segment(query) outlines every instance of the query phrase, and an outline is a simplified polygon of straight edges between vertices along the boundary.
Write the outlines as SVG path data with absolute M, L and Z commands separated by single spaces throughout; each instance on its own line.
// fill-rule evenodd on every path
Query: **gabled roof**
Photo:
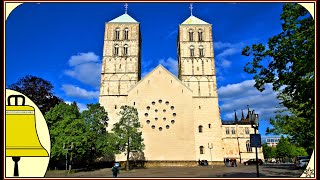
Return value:
M 111 23 L 139 23 L 129 15 L 125 13 L 125 14 L 122 15 L 108 22 Z
M 192 15 L 181 24 L 183 25 L 193 25 L 191 24 L 198 25 L 208 25 L 210 24 L 206 22 Z
M 141 83 L 146 80 L 149 76 L 155 72 L 156 70 L 161 69 L 168 73 L 171 76 L 177 80 L 181 85 L 185 87 L 192 92 L 192 90 L 180 80 L 174 75 L 164 67 L 160 64 L 155 68 L 142 79 L 130 89 L 129 88 L 128 93 L 136 87 Z

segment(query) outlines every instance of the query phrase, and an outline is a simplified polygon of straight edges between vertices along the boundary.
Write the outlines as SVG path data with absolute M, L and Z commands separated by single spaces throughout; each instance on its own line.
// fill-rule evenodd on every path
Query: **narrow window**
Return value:
M 250 145 L 250 141 L 248 141 L 250 140 L 246 141 L 246 148 L 247 152 L 252 152 L 252 147 Z
M 129 29 L 127 27 L 124 31 L 124 39 L 127 40 L 128 40 L 128 35 Z
M 189 41 L 193 41 L 193 30 L 189 30 Z
M 115 105 L 115 109 L 117 109 L 117 105 Z
M 229 134 L 229 128 L 226 128 L 226 134 Z
M 194 57 L 194 46 L 192 44 L 190 47 L 190 57 Z
M 115 44 L 114 49 L 114 55 L 117 56 L 118 56 L 119 52 L 119 45 L 117 44 Z
M 235 128 L 232 128 L 232 134 L 235 134 Z
M 201 45 L 199 48 L 199 55 L 200 57 L 204 57 L 204 47 Z
M 203 33 L 201 29 L 198 31 L 198 37 L 199 41 L 203 41 Z
M 208 124 L 208 127 L 211 128 L 211 124 Z
M 200 154 L 204 154 L 204 147 L 202 146 L 200 146 Z
M 120 29 L 118 28 L 116 28 L 115 33 L 115 40 L 119 40 L 120 38 Z
M 123 49 L 124 51 L 123 50 L 123 55 L 126 56 L 128 55 L 128 46 L 129 45 L 125 44 Z
M 203 126 L 200 125 L 198 128 L 200 134 L 201 133 L 203 132 Z
M 249 134 L 249 128 L 247 127 L 245 127 L 245 134 Z

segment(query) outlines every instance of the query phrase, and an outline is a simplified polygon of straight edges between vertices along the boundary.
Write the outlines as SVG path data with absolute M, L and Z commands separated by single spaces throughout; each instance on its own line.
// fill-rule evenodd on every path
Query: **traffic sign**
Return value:
M 261 147 L 261 134 L 250 134 L 250 146 L 253 147 Z

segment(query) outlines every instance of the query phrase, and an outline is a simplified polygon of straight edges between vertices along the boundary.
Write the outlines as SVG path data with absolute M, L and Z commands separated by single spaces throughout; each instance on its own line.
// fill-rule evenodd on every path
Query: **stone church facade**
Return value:
M 126 13 L 104 24 L 105 28 L 101 82 L 99 102 L 108 110 L 109 120 L 107 130 L 110 131 L 119 119 L 118 113 L 122 105 L 134 106 L 138 110 L 145 147 L 143 154 L 144 158 L 147 162 L 188 162 L 195 165 L 198 160 L 206 160 L 214 162 L 223 162 L 224 158 L 235 158 L 239 160 L 246 160 L 255 157 L 254 149 L 248 149 L 247 142 L 253 130 L 250 124 L 236 122 L 227 124 L 223 123 L 220 118 L 215 68 L 212 33 L 212 25 L 192 15 L 179 26 L 179 30 L 177 44 L 178 48 L 178 78 L 162 66 L 158 66 L 141 80 L 141 39 L 140 24 Z M 116 161 L 125 161 L 125 155 L 116 155 Z M 259 148 L 259 158 L 264 158 Z M 241 122 L 245 122 L 244 117 Z

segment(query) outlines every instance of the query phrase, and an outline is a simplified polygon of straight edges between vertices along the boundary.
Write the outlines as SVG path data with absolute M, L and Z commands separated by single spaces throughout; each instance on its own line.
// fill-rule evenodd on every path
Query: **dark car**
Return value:
M 249 160 L 244 162 L 243 164 L 246 165 L 255 165 L 256 163 L 256 159 L 249 159 Z M 258 159 L 258 165 L 262 165 L 263 163 L 264 162 L 260 159 Z

